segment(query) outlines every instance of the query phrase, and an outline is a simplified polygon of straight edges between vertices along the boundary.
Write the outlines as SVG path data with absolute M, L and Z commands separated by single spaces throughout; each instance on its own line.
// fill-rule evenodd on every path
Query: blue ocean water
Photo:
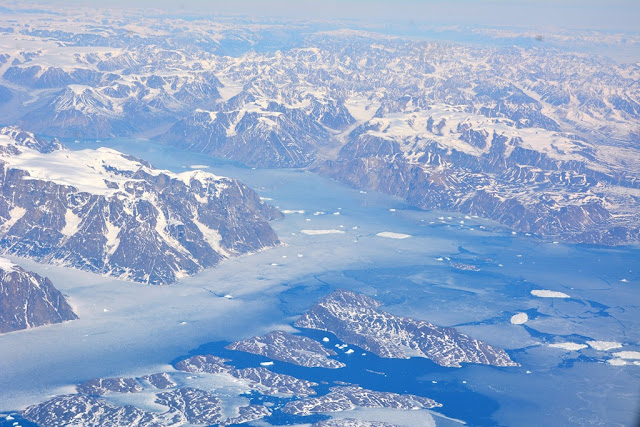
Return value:
M 332 228 L 344 225 L 350 239 L 380 245 L 379 251 L 370 257 L 335 246 L 357 260 L 350 267 L 337 270 L 318 265 L 317 271 L 306 272 L 283 283 L 278 298 L 282 319 L 295 318 L 334 289 L 343 288 L 368 293 L 382 302 L 386 311 L 456 328 L 469 335 L 506 349 L 521 368 L 502 368 L 468 365 L 458 369 L 440 367 L 425 359 L 392 360 L 358 352 L 336 356 L 349 366 L 339 370 L 308 369 L 277 362 L 269 369 L 318 382 L 326 382 L 318 390 L 326 390 L 335 380 L 356 383 L 366 388 L 431 397 L 445 405 L 438 412 L 474 425 L 540 425 L 629 424 L 635 419 L 640 401 L 640 368 L 631 362 L 626 366 L 611 366 L 607 362 L 616 350 L 640 350 L 640 249 L 636 247 L 607 247 L 557 244 L 539 237 L 514 234 L 495 223 L 448 212 L 425 212 L 408 207 L 400 200 L 370 192 L 365 194 L 301 170 L 255 170 L 238 164 L 135 139 L 67 142 L 71 149 L 94 148 L 105 145 L 147 160 L 158 167 L 180 172 L 207 165 L 212 173 L 238 178 L 283 209 L 304 209 L 308 214 L 273 225 L 281 237 L 306 227 L 305 217 L 318 227 Z M 230 358 L 236 367 L 257 366 L 265 358 L 225 350 L 223 341 L 203 345 L 192 353 L 213 354 Z M 551 347 L 547 344 L 569 342 L 585 345 L 592 340 L 621 342 L 623 348 L 605 352 L 588 347 L 575 352 Z M 413 235 L 407 240 L 374 240 L 375 232 L 386 230 Z M 566 299 L 534 297 L 530 291 L 547 289 L 568 294 Z M 304 244 L 316 247 L 348 244 L 346 237 L 337 244 L 323 236 Z M 511 316 L 523 312 L 530 318 L 525 325 L 511 325 Z M 269 421 L 278 424 L 302 421 L 275 414 Z M 331 335 L 305 330 L 303 334 L 317 339 L 330 335 L 332 346 L 338 341 Z M 313 211 L 340 212 L 340 216 L 311 217 Z

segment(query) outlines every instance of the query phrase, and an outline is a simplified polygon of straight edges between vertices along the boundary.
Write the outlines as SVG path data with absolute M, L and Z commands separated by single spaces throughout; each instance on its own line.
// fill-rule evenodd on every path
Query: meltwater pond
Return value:
M 156 166 L 178 172 L 198 168 L 241 180 L 287 214 L 272 225 L 285 245 L 256 254 L 228 260 L 216 267 L 167 287 L 147 287 L 85 273 L 18 260 L 24 266 L 50 278 L 78 309 L 81 320 L 0 336 L 0 411 L 16 410 L 44 400 L 50 395 L 73 391 L 72 384 L 98 376 L 137 375 L 154 372 L 190 352 L 223 352 L 219 344 L 278 329 L 290 330 L 296 318 L 332 290 L 343 288 L 370 294 L 383 303 L 382 310 L 457 328 L 462 332 L 507 350 L 520 367 L 499 369 L 469 364 L 460 368 L 441 368 L 424 359 L 394 360 L 340 353 L 349 368 L 329 374 L 380 391 L 406 392 L 431 397 L 445 404 L 438 412 L 473 425 L 535 425 L 632 424 L 640 407 L 640 362 L 618 352 L 640 350 L 640 250 L 636 247 L 610 248 L 559 244 L 532 236 L 514 235 L 496 223 L 452 213 L 418 211 L 389 196 L 352 189 L 303 170 L 258 170 L 138 139 L 68 142 L 71 150 L 107 146 L 144 159 Z M 324 374 L 277 362 L 271 368 L 319 382 Z M 243 366 L 258 362 L 258 358 L 235 354 L 233 363 Z M 528 314 L 525 324 L 511 324 L 511 318 L 518 313 Z M 536 296 L 553 295 L 543 291 L 561 292 L 567 299 Z M 272 423 L 293 422 L 275 418 L 266 420 Z M 617 343 L 609 350 L 601 342 Z

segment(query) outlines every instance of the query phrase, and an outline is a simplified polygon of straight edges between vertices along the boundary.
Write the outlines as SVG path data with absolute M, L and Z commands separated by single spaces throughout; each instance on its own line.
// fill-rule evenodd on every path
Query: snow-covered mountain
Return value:
M 23 269 L 5 258 L 0 258 L 0 333 L 3 333 L 71 320 L 77 319 L 77 316 L 65 298 L 53 285 L 49 279 Z
M 365 295 L 352 292 L 339 290 L 334 292 L 314 306 L 294 323 L 296 327 L 322 330 L 330 332 L 346 343 L 357 346 L 385 358 L 425 357 L 442 366 L 449 367 L 460 367 L 462 363 L 474 363 L 498 366 L 517 366 L 505 351 L 494 347 L 459 332 L 455 329 L 440 327 L 428 322 L 393 315 L 379 310 L 381 303 Z
M 447 210 L 493 219 L 515 230 L 575 242 L 615 245 L 640 241 L 640 149 L 640 65 L 619 63 L 597 56 L 537 47 L 475 47 L 399 39 L 369 32 L 340 30 L 323 31 L 311 25 L 281 27 L 273 23 L 188 22 L 134 16 L 126 23 L 107 17 L 98 23 L 90 18 L 60 18 L 43 30 L 14 26 L 10 36 L 44 48 L 0 51 L 0 83 L 4 90 L 0 111 L 25 128 L 56 137 L 112 137 L 142 134 L 179 148 L 231 159 L 256 167 L 305 167 L 357 187 L 376 190 L 400 197 L 418 208 Z M 129 23 L 145 22 L 153 31 Z
M 153 284 L 169 283 L 216 264 L 225 258 L 280 244 L 268 221 L 280 217 L 281 213 L 261 200 L 254 192 L 238 181 L 196 170 L 179 174 L 156 169 L 145 162 L 109 149 L 73 151 L 59 148 L 45 153 L 41 147 L 49 148 L 51 144 L 26 142 L 38 140 L 32 136 L 14 140 L 15 135 L 30 135 L 12 128 L 5 128 L 0 133 L 0 168 L 2 172 L 2 192 L 0 200 L 0 246 L 3 252 L 135 281 Z

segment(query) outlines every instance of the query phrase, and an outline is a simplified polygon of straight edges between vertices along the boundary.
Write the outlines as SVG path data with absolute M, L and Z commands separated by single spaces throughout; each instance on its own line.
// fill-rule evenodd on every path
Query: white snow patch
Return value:
M 193 218 L 192 221 L 198 228 L 202 234 L 205 240 L 214 251 L 223 256 L 227 258 L 230 254 L 226 249 L 221 246 L 222 237 L 218 231 L 210 228 L 203 224 L 195 218 Z
M 407 234 L 397 233 L 393 232 L 385 231 L 384 232 L 380 232 L 376 234 L 376 236 L 381 237 L 395 239 L 405 239 L 413 236 Z
M 511 317 L 510 322 L 513 324 L 520 325 L 526 323 L 528 320 L 528 315 L 525 313 L 517 313 Z
M 12 226 L 24 216 L 26 212 L 26 209 L 16 206 L 11 209 L 9 213 L 10 218 L 2 226 L 2 231 L 6 231 L 10 230 Z
M 74 213 L 71 209 L 67 209 L 65 213 L 65 226 L 62 228 L 61 233 L 66 236 L 71 236 L 75 234 L 82 219 Z
M 8 259 L 0 257 L 0 269 L 1 269 L 7 272 L 15 271 L 16 265 Z
M 105 236 L 107 239 L 106 245 L 107 251 L 108 256 L 111 256 L 117 249 L 119 245 L 120 241 L 118 237 L 120 231 L 120 227 L 115 226 L 108 221 L 105 221 L 106 228 L 107 228 Z
M 533 290 L 532 289 L 531 294 L 538 297 L 547 298 L 570 298 L 570 296 L 562 292 L 553 291 L 549 290 Z

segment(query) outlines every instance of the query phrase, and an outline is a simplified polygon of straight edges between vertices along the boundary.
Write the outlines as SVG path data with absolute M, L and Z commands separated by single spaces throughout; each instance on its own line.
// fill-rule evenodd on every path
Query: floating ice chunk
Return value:
M 298 253 L 297 256 L 298 258 L 302 258 L 304 255 L 300 253 Z
M 640 360 L 640 351 L 621 351 L 613 354 L 615 357 L 623 359 Z
M 559 242 L 558 241 L 554 241 L 551 243 L 555 244 L 559 244 Z
M 271 366 L 275 363 L 273 361 L 269 361 L 267 362 L 261 362 L 260 365 L 263 366 Z
M 520 325 L 525 323 L 528 321 L 528 317 L 527 313 L 521 313 L 523 312 L 516 314 L 511 317 L 510 322 L 513 324 Z
M 272 266 L 277 266 L 280 264 L 274 263 L 269 264 Z
M 437 381 L 433 380 L 432 381 L 433 384 L 437 384 Z
M 514 231 L 511 232 L 512 235 L 516 235 L 517 233 Z
M 286 255 L 282 255 L 283 260 L 284 259 L 288 258 L 288 256 Z
M 559 343 L 549 344 L 549 347 L 554 348 L 558 348 L 567 350 L 572 351 L 576 351 L 581 350 L 588 347 L 587 345 L 583 344 L 576 343 L 570 342 L 565 342 L 563 343 Z
M 344 234 L 345 232 L 341 230 L 334 229 L 322 230 L 314 230 L 304 229 L 300 231 L 304 234 L 311 235 L 337 234 Z
M 328 342 L 331 340 L 327 337 L 325 337 L 321 340 L 324 342 Z
M 463 380 L 462 383 L 465 384 L 468 382 L 465 380 Z
M 273 199 L 269 197 L 261 197 L 259 198 L 263 201 L 272 201 Z
M 285 214 L 303 214 L 306 212 L 303 210 L 282 210 L 281 212 Z
M 181 323 L 180 321 L 180 325 L 185 325 L 188 323 L 186 321 L 182 321 Z
M 619 281 L 624 282 L 625 282 L 625 283 L 629 281 L 625 278 L 624 278 Z
M 549 290 L 532 290 L 530 293 L 535 296 L 545 298 L 570 298 L 570 296 L 562 292 L 553 291 Z
M 312 220 L 308 218 L 307 217 L 306 221 L 309 222 Z
M 587 344 L 595 350 L 606 351 L 622 347 L 622 344 L 618 343 L 619 342 L 599 341 L 587 341 Z
M 436 258 L 437 261 L 441 261 L 445 260 L 441 257 Z
M 360 194 L 367 194 L 367 192 L 362 190 L 360 190 Z
M 9 414 L 6 418 L 7 421 L 10 421 L 15 420 L 13 419 L 15 418 L 10 415 Z
M 229 299 L 233 299 L 233 296 L 229 294 L 227 294 L 223 296 L 225 297 L 223 298 Z
M 607 360 L 607 363 L 614 366 L 623 366 L 627 364 L 627 363 L 625 360 L 617 358 L 615 358 Z
M 105 308 L 104 307 L 103 312 L 107 313 L 105 312 L 109 312 L 109 309 Z
M 322 211 L 321 211 L 317 211 L 312 214 L 315 216 L 324 215 L 327 213 Z
M 354 352 L 354 350 L 353 349 L 349 349 L 344 353 L 349 354 L 355 353 Z
M 333 215 L 339 215 L 342 213 L 338 212 L 334 212 Z
M 388 210 L 391 212 L 396 212 L 396 209 L 392 208 Z
M 529 370 L 528 371 L 527 369 L 526 374 L 530 374 L 533 372 Z
M 385 231 L 384 232 L 380 232 L 376 234 L 376 236 L 381 237 L 395 239 L 405 239 L 413 236 L 407 234 L 397 233 L 393 232 Z
M 194 169 L 206 169 L 210 167 L 207 165 L 197 164 L 193 164 L 195 165 L 189 165 L 189 168 Z

